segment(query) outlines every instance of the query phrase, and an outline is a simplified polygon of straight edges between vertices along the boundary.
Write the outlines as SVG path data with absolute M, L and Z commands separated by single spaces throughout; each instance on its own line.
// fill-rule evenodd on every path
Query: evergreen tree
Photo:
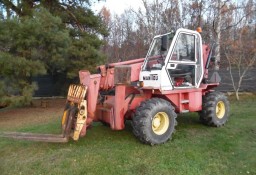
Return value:
M 69 43 L 71 43 L 68 30 L 62 28 L 62 23 L 60 18 L 52 16 L 47 10 L 41 8 L 34 12 L 33 18 L 24 18 L 22 21 L 17 18 L 8 20 L 0 21 L 0 64 L 1 68 L 0 73 L 1 90 L 0 94 L 2 103 L 7 104 L 12 103 L 16 105 L 23 104 L 27 104 L 30 102 L 33 92 L 36 88 L 36 84 L 31 81 L 32 77 L 40 74 L 44 74 L 48 70 L 56 72 L 65 70 L 67 64 Z
M 32 77 L 38 75 L 47 73 L 57 77 L 62 74 L 62 77 L 74 78 L 78 76 L 78 71 L 82 69 L 94 70 L 95 66 L 104 62 L 104 56 L 98 51 L 103 43 L 99 37 L 107 35 L 105 27 L 101 21 L 100 17 L 95 15 L 90 9 L 89 1 L 85 0 L 68 1 L 48 0 L 21 0 L 19 1 L 1 0 L 1 6 L 8 10 L 8 15 L 0 20 L 0 66 L 2 66 L 0 73 L 0 103 L 27 104 L 29 103 L 36 86 L 32 81 Z

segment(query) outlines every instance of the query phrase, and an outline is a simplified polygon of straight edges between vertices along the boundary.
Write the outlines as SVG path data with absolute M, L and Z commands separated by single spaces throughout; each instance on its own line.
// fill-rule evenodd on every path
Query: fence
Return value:
M 242 92 L 256 92 L 256 68 L 249 70 L 243 79 L 240 90 Z M 216 89 L 217 90 L 224 92 L 229 92 L 234 91 L 231 79 L 230 74 L 228 69 L 220 69 L 219 72 L 221 79 L 220 87 L 219 85 Z M 239 72 L 237 69 L 233 69 L 232 72 L 233 77 L 235 81 L 235 84 L 238 84 L 239 78 Z M 211 72 L 210 75 L 211 77 Z
M 46 76 L 41 76 L 34 78 L 34 81 L 36 81 L 38 85 L 39 89 L 35 92 L 35 97 L 46 97 L 59 96 L 63 95 L 63 88 L 68 87 L 68 85 L 63 86 L 56 85 L 55 81 L 53 77 L 49 75 L 44 75 Z M 243 92 L 256 92 L 256 68 L 253 69 L 248 71 L 248 72 L 244 78 L 241 87 L 240 91 Z M 234 91 L 231 80 L 229 72 L 227 69 L 222 69 L 218 71 L 222 80 L 219 87 L 215 89 L 224 92 L 230 92 Z M 239 75 L 238 70 L 233 70 L 233 76 L 236 82 L 239 78 Z M 211 76 L 211 72 L 210 70 L 209 76 Z M 63 80 L 61 81 L 66 82 L 67 85 L 67 81 Z

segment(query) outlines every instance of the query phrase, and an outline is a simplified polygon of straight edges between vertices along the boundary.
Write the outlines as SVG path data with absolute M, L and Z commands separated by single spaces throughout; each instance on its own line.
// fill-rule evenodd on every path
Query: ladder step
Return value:
M 108 112 L 111 112 L 111 108 L 103 107 L 97 107 L 97 110 Z
M 188 110 L 182 110 L 181 113 L 188 113 L 190 111 Z
M 182 100 L 181 103 L 184 104 L 185 103 L 189 103 L 189 100 Z

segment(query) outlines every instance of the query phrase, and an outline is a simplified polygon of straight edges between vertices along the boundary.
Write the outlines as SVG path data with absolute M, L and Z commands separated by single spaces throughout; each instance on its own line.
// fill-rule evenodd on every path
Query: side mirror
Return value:
M 161 37 L 161 51 L 167 51 L 167 38 L 168 40 L 167 35 L 165 35 Z

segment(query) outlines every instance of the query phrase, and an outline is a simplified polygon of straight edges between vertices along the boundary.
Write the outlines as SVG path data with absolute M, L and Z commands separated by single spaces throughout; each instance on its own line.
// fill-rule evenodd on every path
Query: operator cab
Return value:
M 140 75 L 140 81 L 143 81 L 144 88 L 149 88 L 167 90 L 183 88 L 198 88 L 202 79 L 203 75 L 202 47 L 201 35 L 195 31 L 184 29 L 180 29 L 175 32 L 171 32 L 163 35 L 156 36 L 153 40 L 141 70 Z

